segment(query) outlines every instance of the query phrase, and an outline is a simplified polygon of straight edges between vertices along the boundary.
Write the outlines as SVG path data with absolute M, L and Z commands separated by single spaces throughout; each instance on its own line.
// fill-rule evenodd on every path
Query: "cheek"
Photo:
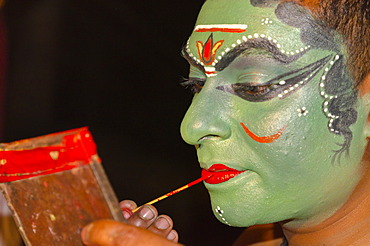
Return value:
M 310 92 L 306 90 L 304 96 L 302 92 L 282 100 L 274 100 L 265 103 L 255 104 L 254 110 L 249 110 L 240 115 L 238 126 L 238 130 L 246 143 L 258 144 L 258 151 L 264 155 L 268 155 L 278 158 L 290 158 L 296 161 L 300 159 L 305 159 L 319 149 L 325 148 L 324 154 L 322 150 L 319 155 L 327 157 L 332 155 L 332 150 L 336 148 L 335 144 L 340 138 L 335 135 L 330 133 L 327 126 L 328 120 L 323 113 L 322 108 L 322 101 L 317 91 Z M 324 139 L 325 144 L 320 146 L 316 143 L 320 140 Z
M 284 136 L 286 132 L 297 119 L 308 115 L 308 110 L 307 108 L 296 103 L 284 103 L 284 101 L 276 100 L 266 102 L 264 103 L 257 103 L 239 115 L 238 129 L 242 131 L 245 136 L 257 143 L 266 144 L 268 145 L 275 142 Z
M 269 101 L 258 103 L 243 102 L 237 99 L 232 103 L 233 108 L 239 108 L 230 116 L 235 120 L 234 126 L 237 130 L 240 143 L 244 145 L 255 146 L 254 151 L 258 153 L 262 158 L 273 159 L 278 163 L 285 161 L 291 164 L 306 160 L 314 162 L 323 159 L 328 160 L 334 155 L 334 150 L 338 149 L 337 143 L 341 142 L 341 137 L 330 132 L 328 128 L 329 120 L 326 116 L 323 110 L 323 106 L 324 100 L 320 94 L 319 86 L 316 80 L 312 80 L 311 82 L 290 96 L 283 99 L 276 98 Z

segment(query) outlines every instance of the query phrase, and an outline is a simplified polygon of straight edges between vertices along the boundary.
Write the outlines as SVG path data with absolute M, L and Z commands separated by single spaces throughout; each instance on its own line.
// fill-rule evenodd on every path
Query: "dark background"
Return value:
M 190 34 L 203 1 L 104 0 L 8 0 L 3 9 L 8 36 L 8 58 L 3 141 L 11 141 L 88 125 L 98 145 L 98 149 L 107 173 L 119 199 L 133 199 L 140 205 L 200 177 L 200 172 L 194 148 L 185 144 L 182 140 L 179 131 L 181 120 L 191 100 L 192 94 L 178 85 L 182 77 L 187 75 L 188 66 L 180 56 L 180 49 Z M 162 212 L 171 216 L 180 235 L 180 242 L 189 245 L 231 245 L 241 229 L 231 228 L 216 221 L 210 208 L 208 194 L 202 184 L 160 202 L 156 206 Z

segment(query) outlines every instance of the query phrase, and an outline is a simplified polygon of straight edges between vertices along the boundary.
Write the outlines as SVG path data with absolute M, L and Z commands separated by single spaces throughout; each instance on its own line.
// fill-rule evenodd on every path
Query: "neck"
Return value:
M 366 161 L 364 167 L 364 175 L 352 194 L 347 201 L 334 215 L 317 225 L 309 227 L 289 228 L 283 225 L 283 231 L 290 245 L 294 246 L 295 245 L 367 245 L 370 241 L 370 205 L 370 162 Z

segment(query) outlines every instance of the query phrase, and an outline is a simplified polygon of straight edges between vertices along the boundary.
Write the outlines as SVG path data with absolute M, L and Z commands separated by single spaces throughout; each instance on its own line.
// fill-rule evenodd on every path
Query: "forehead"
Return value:
M 252 5 L 249 0 L 207 0 L 203 6 L 198 18 L 192 34 L 188 40 L 186 47 L 186 52 L 199 64 L 205 67 L 213 67 L 229 52 L 242 43 L 254 39 L 265 39 L 271 41 L 284 55 L 293 56 L 306 50 L 310 47 L 304 44 L 300 38 L 300 29 L 283 23 L 276 15 L 276 10 L 277 4 L 273 4 L 269 7 L 257 7 Z M 205 62 L 203 55 L 209 56 L 209 62 Z M 289 10 L 284 12 L 289 13 Z

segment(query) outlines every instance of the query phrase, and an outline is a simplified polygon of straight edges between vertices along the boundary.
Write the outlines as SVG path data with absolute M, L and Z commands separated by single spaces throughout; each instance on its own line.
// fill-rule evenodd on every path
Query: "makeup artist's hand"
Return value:
M 155 246 L 180 246 L 176 243 L 142 228 L 137 227 L 123 223 L 111 220 L 100 220 L 89 224 L 83 228 L 82 233 L 82 239 L 84 244 L 88 246 L 148 246 L 146 245 Z
M 140 245 L 165 245 L 177 245 L 178 235 L 176 231 L 172 229 L 173 225 L 172 219 L 166 215 L 158 215 L 158 213 L 154 206 L 148 205 L 142 206 L 137 212 L 133 213 L 131 211 L 137 207 L 136 203 L 132 201 L 126 200 L 120 203 L 123 214 L 129 224 L 125 224 L 113 221 L 106 220 L 94 222 L 90 224 L 83 229 L 82 236 L 83 240 L 86 245 L 102 246 L 125 245 L 139 246 Z
M 165 215 L 158 215 L 158 211 L 154 206 L 150 205 L 145 205 L 140 208 L 137 212 L 133 213 L 131 211 L 138 207 L 135 202 L 130 200 L 125 200 L 120 202 L 120 206 L 124 216 L 128 223 L 128 224 L 136 226 L 142 228 L 146 229 L 158 235 L 166 238 L 171 241 L 178 242 L 178 233 L 173 229 L 173 221 L 169 216 Z

